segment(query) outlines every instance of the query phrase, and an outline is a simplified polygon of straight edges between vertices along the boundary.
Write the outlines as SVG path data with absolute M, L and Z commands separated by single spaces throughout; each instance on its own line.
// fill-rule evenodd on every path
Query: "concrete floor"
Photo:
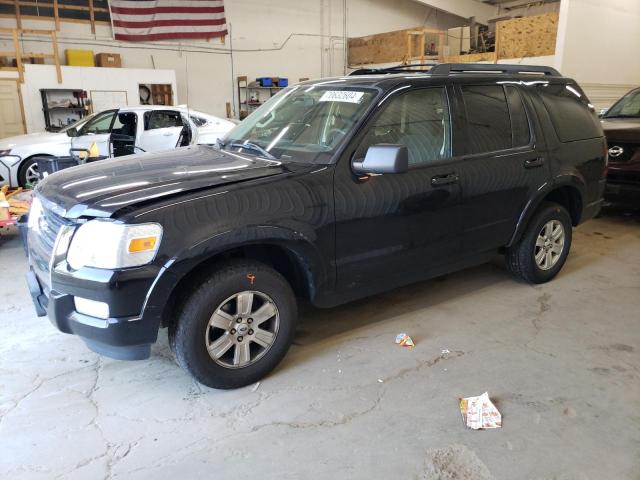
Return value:
M 610 209 L 605 215 L 578 228 L 567 265 L 555 282 L 535 287 L 511 280 L 498 262 L 327 311 L 306 309 L 297 340 L 281 367 L 259 384 L 235 391 L 213 391 L 194 383 L 173 362 L 164 331 L 150 361 L 122 362 L 100 358 L 87 350 L 79 339 L 58 333 L 45 318 L 36 318 L 23 279 L 25 261 L 17 235 L 3 236 L 0 248 L 0 478 L 22 479 L 173 478 L 259 478 L 450 479 L 640 479 L 640 314 L 640 214 Z M 503 429 L 471 432 L 463 427 L 457 403 L 459 396 L 479 395 L 487 390 L 503 415 Z M 410 351 L 393 344 L 398 332 L 410 333 L 418 345 Z

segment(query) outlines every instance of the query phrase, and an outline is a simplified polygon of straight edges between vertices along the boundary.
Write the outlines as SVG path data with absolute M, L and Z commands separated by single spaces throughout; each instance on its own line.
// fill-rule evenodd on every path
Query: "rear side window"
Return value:
M 207 119 L 193 115 L 191 115 L 190 118 L 193 123 L 198 127 L 200 127 L 206 124 L 207 123 Z
M 174 127 L 182 127 L 183 124 L 180 112 L 170 111 L 151 111 L 145 113 L 144 117 L 145 123 L 145 130 L 149 130 Z
M 466 154 L 473 154 L 490 152 L 528 145 L 531 137 L 530 129 L 525 108 L 520 94 L 514 86 L 490 85 L 483 86 L 461 86 L 468 124 Z
M 559 138 L 563 142 L 568 142 L 600 137 L 602 133 L 596 116 L 585 95 L 577 85 L 568 83 L 554 84 L 540 85 L 538 89 Z

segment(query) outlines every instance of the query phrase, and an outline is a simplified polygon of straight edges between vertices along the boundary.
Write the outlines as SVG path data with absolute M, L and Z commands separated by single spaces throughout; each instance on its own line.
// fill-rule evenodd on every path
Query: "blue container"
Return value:
M 260 77 L 256 79 L 260 84 L 260 86 L 265 87 L 272 87 L 273 85 L 273 81 L 271 77 Z
M 278 81 L 278 87 L 287 87 L 288 85 L 288 78 L 279 78 Z

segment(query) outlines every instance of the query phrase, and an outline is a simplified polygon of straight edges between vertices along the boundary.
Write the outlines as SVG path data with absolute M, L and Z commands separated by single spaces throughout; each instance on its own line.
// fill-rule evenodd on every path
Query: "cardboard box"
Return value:
M 70 66 L 80 66 L 95 67 L 94 54 L 92 50 L 68 49 L 65 50 L 66 64 Z
M 96 63 L 98 67 L 122 68 L 121 58 L 120 54 L 106 53 L 97 53 L 96 56 Z

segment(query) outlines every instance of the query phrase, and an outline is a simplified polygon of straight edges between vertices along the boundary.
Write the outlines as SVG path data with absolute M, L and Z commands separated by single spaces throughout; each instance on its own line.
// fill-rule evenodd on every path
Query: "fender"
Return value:
M 298 229 L 256 225 L 232 231 L 218 233 L 183 250 L 166 261 L 161 267 L 146 296 L 142 310 L 142 319 L 159 328 L 162 315 L 168 299 L 178 283 L 197 266 L 222 254 L 240 247 L 255 246 L 277 246 L 288 252 L 297 264 L 304 276 L 308 287 L 311 300 L 320 294 L 322 290 L 331 285 L 335 278 L 335 272 L 330 266 L 330 262 L 324 259 L 314 241 Z
M 518 242 L 522 236 L 530 220 L 537 210 L 540 205 L 550 193 L 558 188 L 568 186 L 576 189 L 579 193 L 583 206 L 585 199 L 586 185 L 583 177 L 578 171 L 563 173 L 554 178 L 551 182 L 547 182 L 540 186 L 537 192 L 526 204 L 519 218 L 512 236 L 506 247 L 510 247 Z

